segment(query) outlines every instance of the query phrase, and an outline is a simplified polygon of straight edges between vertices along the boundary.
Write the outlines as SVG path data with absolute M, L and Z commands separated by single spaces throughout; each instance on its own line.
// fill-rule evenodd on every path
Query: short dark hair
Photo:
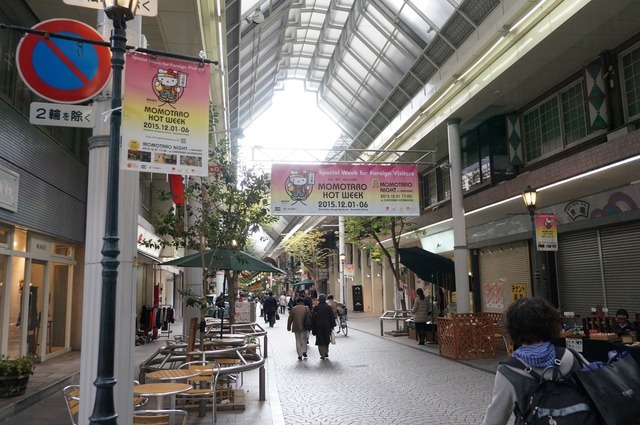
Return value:
M 327 297 L 327 299 L 334 299 L 334 298 L 333 294 L 328 294 Z
M 509 306 L 505 313 L 505 327 L 514 344 L 518 345 L 525 344 L 530 344 L 542 342 L 547 342 L 559 336 L 560 328 L 560 318 L 555 308 L 546 300 L 540 297 L 529 297 L 518 299 Z
M 628 319 L 629 315 L 627 309 L 621 308 L 616 311 L 616 316 L 621 315 L 623 315 L 627 317 Z

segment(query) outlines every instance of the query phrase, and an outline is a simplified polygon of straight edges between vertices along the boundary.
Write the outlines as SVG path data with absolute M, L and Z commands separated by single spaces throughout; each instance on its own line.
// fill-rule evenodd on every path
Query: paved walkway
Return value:
M 297 361 L 293 334 L 286 331 L 286 314 L 272 328 L 268 328 L 268 344 L 266 401 L 259 401 L 258 370 L 245 373 L 243 387 L 246 407 L 244 411 L 220 411 L 217 424 L 300 425 L 348 424 L 353 425 L 453 424 L 468 425 L 481 423 L 486 407 L 489 402 L 495 369 L 499 359 L 493 359 L 456 362 L 439 356 L 437 345 L 419 346 L 407 337 L 380 336 L 380 322 L 377 315 L 362 313 L 350 313 L 348 337 L 337 334 L 337 344 L 331 346 L 329 358 L 321 361 L 312 335 L 310 339 L 309 359 Z M 5 425 L 66 425 L 70 423 L 59 388 L 77 379 L 79 364 L 79 352 L 66 354 L 55 365 L 52 361 L 40 366 L 29 385 L 29 393 L 18 400 L 0 399 L 0 424 Z M 136 365 L 141 362 L 162 345 L 163 338 L 136 348 Z M 211 423 L 210 416 L 202 418 L 190 412 L 188 423 L 192 425 Z M 387 322 L 384 330 L 390 330 L 396 326 Z M 60 377 L 67 380 L 60 384 Z

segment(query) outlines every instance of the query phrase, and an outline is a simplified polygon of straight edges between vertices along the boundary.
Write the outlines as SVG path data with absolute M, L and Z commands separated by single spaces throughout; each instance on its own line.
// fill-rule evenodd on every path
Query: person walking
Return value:
M 287 303 L 286 295 L 283 293 L 282 292 L 279 298 L 279 313 L 281 314 L 285 314 Z
M 290 310 L 287 322 L 287 330 L 293 332 L 295 336 L 296 349 L 298 356 L 298 360 L 302 360 L 302 357 L 307 358 L 308 340 L 308 332 L 304 324 L 307 315 L 311 316 L 311 312 L 309 309 L 304 303 L 304 298 L 298 298 L 294 307 Z
M 417 295 L 411 312 L 414 314 L 414 322 L 417 336 L 419 341 L 417 345 L 425 345 L 427 324 L 428 319 L 429 319 L 431 303 L 425 296 L 422 288 L 415 289 Z
M 335 300 L 333 295 L 329 294 L 328 296 L 327 294 L 327 304 L 331 307 L 334 314 L 334 317 L 337 318 L 338 316 L 338 308 L 343 306 Z
M 323 293 L 318 296 L 318 305 L 315 306 L 312 311 L 312 333 L 316 338 L 315 346 L 317 344 L 321 359 L 328 358 L 329 350 L 329 345 L 331 341 L 331 334 L 336 324 L 336 322 L 332 308 L 327 303 L 327 296 Z
M 557 349 L 550 341 L 559 335 L 561 322 L 554 306 L 541 297 L 519 298 L 509 306 L 505 312 L 505 327 L 514 344 L 520 347 L 513 352 L 512 356 L 520 361 L 529 370 L 546 379 L 553 379 L 553 373 L 543 373 L 546 368 L 556 365 L 563 376 L 567 376 L 572 372 L 580 369 L 582 365 L 588 363 L 579 353 L 561 349 L 562 355 L 558 357 Z M 506 425 L 512 413 L 516 415 L 515 424 L 525 423 L 521 415 L 528 411 L 528 401 L 540 383 L 528 372 L 505 364 L 499 366 L 495 378 L 491 402 L 487 409 L 483 425 Z M 519 377 L 520 384 L 515 386 L 507 376 L 506 374 Z M 574 421 L 570 423 L 591 423 Z M 579 415 L 581 411 L 574 411 Z
M 264 302 L 264 308 L 267 319 L 270 327 L 274 326 L 278 309 L 278 302 L 274 296 L 273 297 L 273 292 L 269 292 L 267 297 Z

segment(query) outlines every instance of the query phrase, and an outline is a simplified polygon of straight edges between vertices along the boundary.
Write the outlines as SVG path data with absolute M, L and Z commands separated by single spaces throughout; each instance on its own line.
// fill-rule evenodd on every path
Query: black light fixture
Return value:
M 105 229 L 102 252 L 102 280 L 97 377 L 94 383 L 97 389 L 92 415 L 89 419 L 91 424 L 117 424 L 117 415 L 114 404 L 114 387 L 116 383 L 114 375 L 115 351 L 115 325 L 117 280 L 119 263 L 118 214 L 119 154 L 122 98 L 122 73 L 125 61 L 124 56 L 126 49 L 126 22 L 134 18 L 138 0 L 103 0 L 105 15 L 114 22 L 110 40 L 112 79 L 112 91 L 106 205 Z
M 538 266 L 538 261 L 536 235 L 535 216 L 537 197 L 537 191 L 528 186 L 522 194 L 523 200 L 529 212 L 531 221 L 533 254 L 532 256 L 534 275 L 534 292 L 536 296 L 542 296 L 546 298 L 541 285 L 540 278 L 540 274 Z

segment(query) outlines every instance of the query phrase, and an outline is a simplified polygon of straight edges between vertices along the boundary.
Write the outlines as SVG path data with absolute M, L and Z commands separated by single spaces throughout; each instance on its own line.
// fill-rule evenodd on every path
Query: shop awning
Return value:
M 400 263 L 404 265 L 412 271 L 423 280 L 455 292 L 455 267 L 453 261 L 445 257 L 430 252 L 418 247 L 412 247 L 410 248 L 401 248 L 398 250 L 400 255 Z
M 314 280 L 310 279 L 306 279 L 302 280 L 293 284 L 292 286 L 294 290 L 295 290 L 301 286 L 303 286 L 307 287 L 315 284 Z
M 287 274 L 284 271 L 246 253 L 242 251 L 225 248 L 218 248 L 212 251 L 211 250 L 204 252 L 205 260 L 205 265 L 210 265 L 211 269 L 224 270 L 247 271 L 267 272 Z M 188 256 L 161 263 L 163 265 L 171 265 L 181 267 L 202 267 L 202 260 L 199 252 Z

